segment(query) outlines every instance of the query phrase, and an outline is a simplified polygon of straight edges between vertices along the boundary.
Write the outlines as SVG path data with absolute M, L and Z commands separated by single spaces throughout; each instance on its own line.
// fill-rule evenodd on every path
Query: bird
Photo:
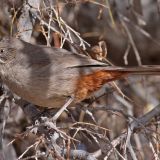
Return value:
M 149 66 L 129 67 L 111 66 L 106 63 L 101 62 L 93 59 L 84 55 L 73 53 L 64 49 L 60 48 L 48 47 L 44 45 L 35 45 L 13 37 L 4 37 L 0 42 L 0 75 L 2 80 L 4 84 L 6 84 L 11 91 L 21 97 L 25 100 L 34 104 L 42 107 L 53 108 L 58 108 L 62 107 L 68 97 L 74 97 L 73 104 L 78 103 L 90 97 L 93 93 L 99 89 L 105 84 L 112 81 L 131 75 L 138 74 L 155 74 L 160 75 L 160 66 Z

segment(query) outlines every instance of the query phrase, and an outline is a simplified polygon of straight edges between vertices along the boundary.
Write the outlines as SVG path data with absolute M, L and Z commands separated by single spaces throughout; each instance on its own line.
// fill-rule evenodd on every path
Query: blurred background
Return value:
M 31 43 L 38 44 L 49 45 L 57 47 L 62 47 L 72 51 L 77 52 L 85 50 L 93 58 L 97 57 L 93 46 L 98 45 L 102 40 L 105 45 L 105 53 L 97 56 L 115 65 L 122 66 L 155 65 L 160 65 L 160 0 L 154 0 L 78 0 L 42 0 L 37 11 L 39 16 L 35 20 L 35 24 L 32 31 Z M 136 159 L 140 160 L 143 159 L 147 160 L 156 159 L 158 160 L 160 156 L 160 140 L 159 119 L 136 133 L 131 135 L 131 143 L 132 149 L 128 147 L 126 151 L 124 150 L 127 139 L 119 140 L 115 139 L 121 136 L 123 132 L 127 133 L 130 122 L 136 118 L 142 116 L 159 104 L 160 98 L 160 76 L 149 75 L 151 76 L 135 76 L 115 82 L 116 86 L 112 84 L 106 84 L 102 89 L 95 93 L 91 99 L 87 100 L 80 105 L 68 111 L 58 122 L 59 127 L 69 135 L 81 141 L 71 144 L 72 148 L 81 149 L 90 153 L 99 153 L 96 159 L 105 159 L 109 149 L 108 145 L 115 140 L 119 142 L 116 146 L 116 150 L 112 151 L 106 159 Z M 5 156 L 7 160 L 13 160 L 20 156 L 25 152 L 27 148 L 35 143 L 39 140 L 40 136 L 32 133 L 23 134 L 27 132 L 26 127 L 32 125 L 32 122 L 14 102 L 9 97 L 7 93 L 7 100 L 5 103 L 6 123 L 5 122 L 4 136 Z M 19 20 L 24 12 L 25 1 L 19 0 L 0 0 L 0 38 L 7 36 L 14 36 L 20 34 L 18 31 Z M 48 159 L 41 153 L 46 153 L 46 146 L 42 143 L 39 148 L 31 147 L 20 159 L 35 159 L 34 155 L 40 153 L 38 159 Z M 6 96 L 3 85 L 1 88 L 1 97 Z M 49 22 L 53 29 L 49 32 Z M 57 144 L 61 147 L 65 144 L 61 142 Z M 13 140 L 9 147 L 6 145 Z M 82 127 L 84 129 L 77 130 L 78 127 Z M 99 129 L 97 126 L 104 127 Z M 104 129 L 109 129 L 109 132 Z M 50 34 L 48 40 L 48 33 Z

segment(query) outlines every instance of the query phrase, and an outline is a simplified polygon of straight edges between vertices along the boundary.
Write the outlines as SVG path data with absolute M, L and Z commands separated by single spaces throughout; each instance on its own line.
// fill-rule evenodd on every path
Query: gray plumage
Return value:
M 40 106 L 49 107 L 54 107 L 52 108 L 61 107 L 65 103 L 66 97 L 74 95 L 75 91 L 75 87 L 77 84 L 77 80 L 83 75 L 89 74 L 95 71 L 103 69 L 103 70 L 116 71 L 127 71 L 133 73 L 139 71 L 139 73 L 151 73 L 155 72 L 156 74 L 160 72 L 160 67 L 148 67 L 150 66 L 144 67 L 134 68 L 112 67 L 107 65 L 107 64 L 99 62 L 88 57 L 72 53 L 63 49 L 34 45 L 15 38 L 4 38 L 0 43 L 0 74 L 2 79 L 11 90 L 26 100 Z

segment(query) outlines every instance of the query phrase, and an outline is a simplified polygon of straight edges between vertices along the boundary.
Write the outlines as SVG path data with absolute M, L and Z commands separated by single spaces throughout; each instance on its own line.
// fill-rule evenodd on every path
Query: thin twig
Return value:
M 128 42 L 127 48 L 123 57 L 124 61 L 124 64 L 127 65 L 128 65 L 128 58 L 129 52 L 131 48 L 131 44 L 129 43 Z
M 124 22 L 122 18 L 121 17 L 121 22 L 128 36 L 130 42 L 134 51 L 138 64 L 141 66 L 142 64 L 139 52 L 134 41 L 130 32 L 127 26 Z
M 62 113 L 63 112 L 64 112 L 69 105 L 73 102 L 74 98 L 75 97 L 70 97 L 68 101 L 64 104 L 64 106 L 60 108 L 58 112 L 56 113 L 52 119 L 53 122 L 55 122 L 59 117 Z

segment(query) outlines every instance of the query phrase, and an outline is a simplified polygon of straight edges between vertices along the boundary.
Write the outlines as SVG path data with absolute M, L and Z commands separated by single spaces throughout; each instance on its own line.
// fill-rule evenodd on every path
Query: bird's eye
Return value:
M 3 53 L 4 51 L 4 49 L 0 49 L 0 52 Z

